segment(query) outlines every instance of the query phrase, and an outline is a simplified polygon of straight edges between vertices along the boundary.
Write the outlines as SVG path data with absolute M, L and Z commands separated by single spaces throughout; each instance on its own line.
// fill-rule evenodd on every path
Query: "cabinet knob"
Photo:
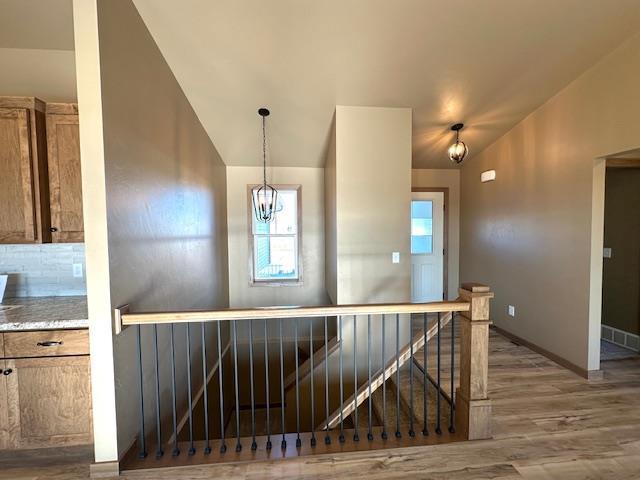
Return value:
M 58 228 L 56 227 L 52 227 L 48 230 L 50 230 L 50 232 L 54 233 L 58 231 Z
M 3 374 L 6 376 L 11 374 L 12 373 L 12 369 L 10 368 L 5 370 L 4 369 Z

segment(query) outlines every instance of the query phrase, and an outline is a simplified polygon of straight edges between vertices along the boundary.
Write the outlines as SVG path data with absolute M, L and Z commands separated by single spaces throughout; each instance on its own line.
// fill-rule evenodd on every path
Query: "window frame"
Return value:
M 249 184 L 247 187 L 247 223 L 248 255 L 249 285 L 260 287 L 303 286 L 303 270 L 302 237 L 303 233 L 302 224 L 302 186 L 298 184 L 279 184 L 271 185 L 279 191 L 296 191 L 296 203 L 297 213 L 296 217 L 297 227 L 296 235 L 297 265 L 298 276 L 294 279 L 280 279 L 260 280 L 255 278 L 255 253 L 254 245 L 255 235 L 253 232 L 254 212 L 253 203 L 253 189 L 258 187 L 262 184 Z M 283 234 L 281 235 L 272 235 L 286 237 L 291 236 L 291 234 Z

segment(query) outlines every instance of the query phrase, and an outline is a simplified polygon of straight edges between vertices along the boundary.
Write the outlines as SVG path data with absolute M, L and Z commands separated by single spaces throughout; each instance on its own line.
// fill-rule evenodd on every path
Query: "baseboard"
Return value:
M 109 478 L 116 477 L 120 475 L 120 463 L 116 461 L 111 462 L 99 462 L 90 464 L 90 478 Z
M 640 336 L 617 328 L 602 324 L 601 327 L 601 338 L 604 340 L 635 352 L 640 352 Z
M 583 378 L 591 380 L 598 380 L 603 378 L 602 370 L 588 370 L 578 366 L 567 360 L 537 345 L 530 342 L 493 324 L 490 328 L 512 341 L 546 357 L 561 366 L 575 373 Z

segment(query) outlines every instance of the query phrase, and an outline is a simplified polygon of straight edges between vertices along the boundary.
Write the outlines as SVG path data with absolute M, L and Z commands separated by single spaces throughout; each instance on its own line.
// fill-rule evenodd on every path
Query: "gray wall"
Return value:
M 112 307 L 128 303 L 133 311 L 208 309 L 228 306 L 228 279 L 226 213 L 226 177 L 225 166 L 131 1 L 127 0 L 111 0 L 98 2 L 98 21 L 100 52 L 110 285 Z M 119 452 L 126 450 L 137 430 L 137 373 L 134 329 L 128 329 L 114 339 L 114 352 Z M 161 371 L 163 395 L 168 397 L 168 329 L 163 327 L 160 331 Z M 182 359 L 180 369 L 186 367 L 184 330 L 183 326 L 175 330 L 179 340 L 178 358 Z M 143 334 L 146 365 L 150 366 L 152 333 L 146 330 Z M 147 368 L 144 381 L 149 385 L 153 382 L 152 368 Z M 193 355 L 198 355 L 199 337 L 192 338 Z M 215 341 L 211 332 L 207 333 L 208 340 Z M 193 378 L 202 378 L 196 369 Z M 151 402 L 147 411 L 152 412 Z

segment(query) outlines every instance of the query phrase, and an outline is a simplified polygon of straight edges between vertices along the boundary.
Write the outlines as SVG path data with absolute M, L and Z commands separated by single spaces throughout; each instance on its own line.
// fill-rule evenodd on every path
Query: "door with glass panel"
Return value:
M 443 299 L 444 295 L 443 270 L 444 266 L 444 192 L 413 192 L 411 206 L 411 282 L 412 290 L 411 301 L 417 303 L 422 302 L 439 301 Z

